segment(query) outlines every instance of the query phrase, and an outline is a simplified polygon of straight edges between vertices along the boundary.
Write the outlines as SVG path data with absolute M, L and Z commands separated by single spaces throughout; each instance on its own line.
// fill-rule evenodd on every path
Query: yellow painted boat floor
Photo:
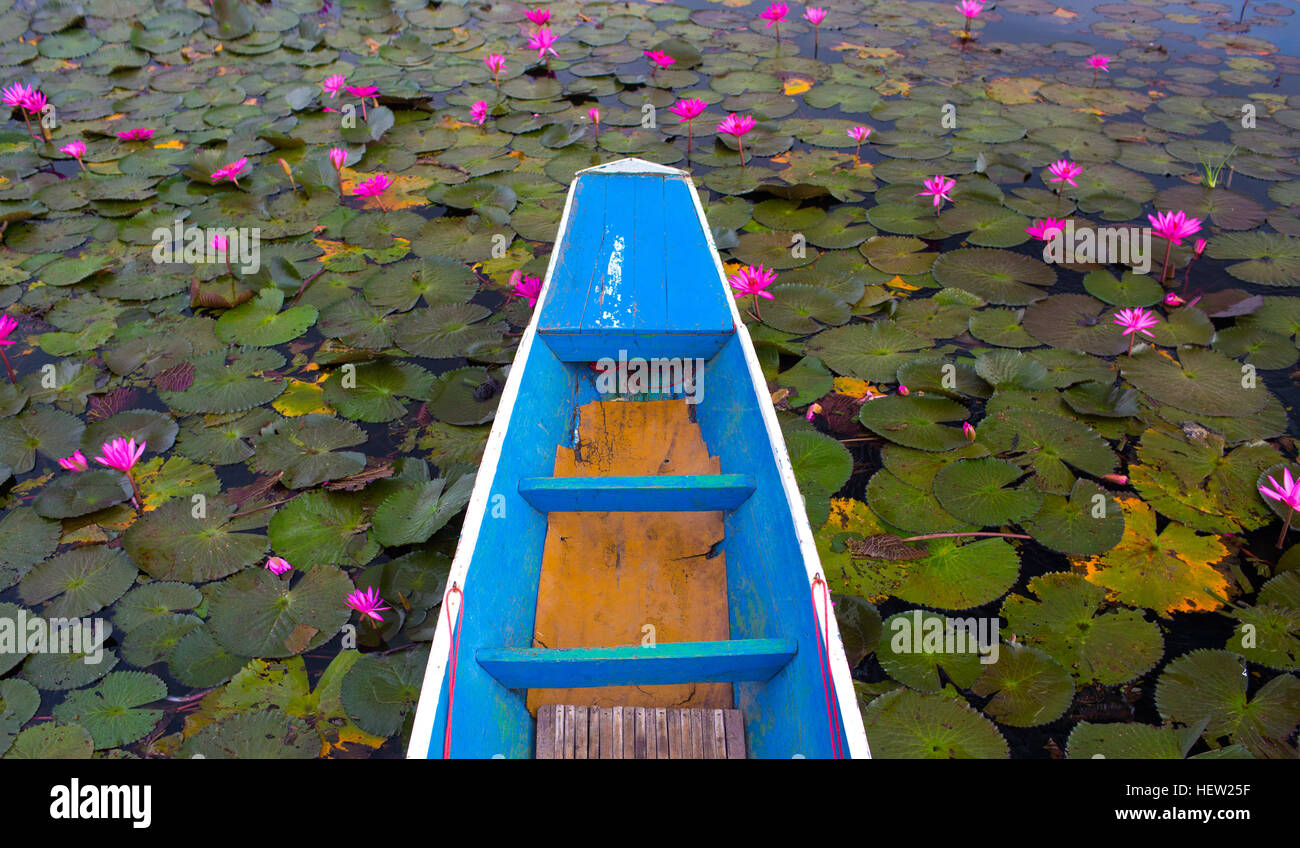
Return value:
M 727 640 L 730 636 L 725 556 L 708 554 L 724 537 L 723 512 L 550 512 L 537 600 L 533 646 L 547 648 L 607 647 L 672 642 Z M 685 400 L 654 401 L 594 401 L 579 409 L 577 448 L 557 447 L 554 476 L 623 476 L 721 473 L 719 460 L 711 455 Z M 526 704 L 535 716 L 539 705 L 570 705 L 726 709 L 734 704 L 730 682 L 564 689 L 529 689 Z

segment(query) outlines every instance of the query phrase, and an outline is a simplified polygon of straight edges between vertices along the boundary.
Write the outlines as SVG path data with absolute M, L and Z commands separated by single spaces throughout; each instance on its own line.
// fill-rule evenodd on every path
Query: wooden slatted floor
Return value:
M 537 711 L 536 759 L 746 759 L 743 721 L 739 709 L 691 709 L 628 707 L 602 707 L 567 705 L 543 705 Z

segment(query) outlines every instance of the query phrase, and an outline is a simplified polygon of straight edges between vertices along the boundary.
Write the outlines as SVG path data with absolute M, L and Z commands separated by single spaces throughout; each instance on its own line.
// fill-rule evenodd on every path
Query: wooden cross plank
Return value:
M 593 707 L 577 705 L 546 705 L 538 709 L 536 752 L 537 759 L 746 759 L 743 722 L 739 710 L 648 707 Z

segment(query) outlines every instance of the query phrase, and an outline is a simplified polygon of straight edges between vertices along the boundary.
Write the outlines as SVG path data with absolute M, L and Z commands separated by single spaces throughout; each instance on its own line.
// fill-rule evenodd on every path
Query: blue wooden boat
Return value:
M 648 757 L 862 758 L 870 755 L 847 664 L 808 522 L 758 360 L 733 300 L 695 188 L 686 172 L 632 158 L 580 171 L 572 184 L 540 298 L 509 375 L 466 513 L 409 743 L 411 758 Z

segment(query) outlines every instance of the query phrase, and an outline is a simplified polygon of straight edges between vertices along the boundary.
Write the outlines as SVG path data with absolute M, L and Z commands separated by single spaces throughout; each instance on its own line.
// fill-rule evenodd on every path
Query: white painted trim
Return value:
M 646 174 L 667 176 L 684 177 L 690 175 L 686 171 L 632 157 L 628 157 L 585 169 L 576 172 L 575 177 L 587 174 Z
M 811 595 L 814 576 L 823 573 L 806 512 L 766 383 L 749 334 L 737 307 L 733 291 L 730 287 L 698 194 L 692 181 L 688 176 L 685 180 L 690 190 L 707 243 L 712 254 L 726 298 L 730 306 L 737 334 L 746 358 L 758 405 L 762 415 L 771 447 L 782 481 L 803 558 Z M 833 680 L 844 727 L 849 756 L 853 758 L 871 758 L 870 752 L 841 638 L 835 618 L 832 613 L 829 617 L 830 643 L 828 649 Z
M 560 226 L 537 303 L 513 361 L 477 474 L 448 579 L 448 588 L 454 583 L 464 589 L 497 472 L 502 451 L 530 353 L 535 340 L 539 318 L 548 295 L 557 258 L 567 230 L 571 206 L 578 181 L 575 175 L 566 199 Z M 440 611 L 407 751 L 407 758 L 427 759 L 443 681 L 446 673 L 451 643 L 450 622 L 458 602 L 450 600 Z

